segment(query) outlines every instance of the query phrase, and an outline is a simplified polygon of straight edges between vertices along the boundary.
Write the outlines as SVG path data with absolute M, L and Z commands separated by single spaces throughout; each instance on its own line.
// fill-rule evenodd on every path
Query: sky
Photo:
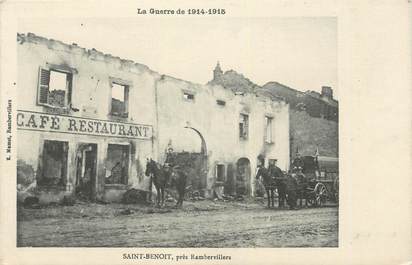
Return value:
M 224 17 L 211 19 L 199 18 L 159 18 L 138 17 L 134 18 L 87 18 L 51 20 L 40 18 L 20 19 L 17 31 L 21 33 L 31 32 L 44 37 L 56 39 L 70 44 L 75 43 L 85 48 L 92 48 L 146 65 L 154 71 L 197 83 L 204 84 L 212 79 L 212 72 L 218 60 L 223 71 L 232 69 L 242 74 L 256 84 L 261 85 L 271 81 L 276 81 L 301 91 L 312 90 L 319 92 L 322 86 L 331 86 L 334 91 L 334 97 L 338 99 L 337 74 L 337 20 L 331 17 L 299 17 L 295 18 L 265 17 L 248 18 Z

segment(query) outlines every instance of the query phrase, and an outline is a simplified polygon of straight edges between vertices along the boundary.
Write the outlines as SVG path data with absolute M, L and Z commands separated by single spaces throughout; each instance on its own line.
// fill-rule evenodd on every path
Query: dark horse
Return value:
M 171 175 L 171 171 L 169 167 L 168 166 L 164 166 L 158 165 L 155 161 L 151 159 L 147 159 L 146 169 L 145 174 L 146 176 L 150 176 L 152 177 L 152 181 L 155 187 L 157 192 L 156 203 L 159 207 L 164 205 L 164 194 L 165 188 L 167 184 L 169 181 Z
M 175 186 L 178 193 L 178 199 L 176 205 L 176 207 L 182 207 L 183 202 L 186 189 L 186 186 L 187 176 L 183 170 L 178 166 L 176 166 L 173 168 L 172 177 L 172 186 Z
M 274 196 L 276 185 L 275 187 L 275 182 L 271 175 L 270 174 L 269 170 L 264 167 L 265 166 L 259 165 L 258 168 L 256 176 L 256 179 L 258 179 L 261 177 L 262 177 L 264 186 L 267 194 L 268 204 L 267 208 L 274 207 Z
M 147 162 L 145 176 L 152 176 L 152 180 L 157 192 L 157 206 L 164 205 L 164 193 L 166 188 L 169 184 L 169 180 L 171 179 L 171 186 L 175 187 L 178 193 L 178 198 L 177 202 L 176 207 L 181 207 L 183 203 L 184 196 L 186 188 L 187 175 L 184 172 L 179 166 L 175 166 L 173 169 L 168 166 L 162 166 L 157 163 L 152 159 L 148 159 Z

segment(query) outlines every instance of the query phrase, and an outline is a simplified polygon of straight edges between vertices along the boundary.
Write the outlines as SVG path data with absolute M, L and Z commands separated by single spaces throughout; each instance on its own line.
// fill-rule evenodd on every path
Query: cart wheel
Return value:
M 336 177 L 333 184 L 334 194 L 334 196 L 335 202 L 339 203 L 339 177 Z
M 318 182 L 320 183 L 317 183 L 314 189 L 315 195 L 315 199 L 316 203 L 314 203 L 318 206 L 322 206 L 322 205 L 325 201 L 325 199 L 327 195 L 327 191 L 326 186 L 322 183 Z
M 308 206 L 312 207 L 316 206 L 316 196 L 313 190 L 306 192 L 306 199 L 305 197 Z

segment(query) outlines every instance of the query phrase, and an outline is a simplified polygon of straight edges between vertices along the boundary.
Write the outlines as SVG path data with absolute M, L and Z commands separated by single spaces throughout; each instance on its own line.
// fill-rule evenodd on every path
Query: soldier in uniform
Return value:
M 296 156 L 292 164 L 293 165 L 293 169 L 297 172 L 301 172 L 303 170 L 304 164 L 304 163 L 301 157 L 299 151 L 298 153 L 297 151 Z
M 165 165 L 168 165 L 170 167 L 174 167 L 175 165 L 175 157 L 173 153 L 173 148 L 170 146 L 168 146 L 166 153 Z
M 286 188 L 284 180 L 284 175 L 281 169 L 276 165 L 278 159 L 274 159 L 274 160 L 270 162 L 268 170 L 271 177 L 274 178 L 275 182 L 275 186 L 277 187 L 279 208 L 284 207 L 284 203 L 286 198 Z
M 298 185 L 297 181 L 295 177 L 295 173 L 291 173 L 293 174 L 287 174 L 285 184 L 286 182 L 287 198 L 287 202 L 291 210 L 295 209 L 296 208 L 297 200 L 297 193 Z

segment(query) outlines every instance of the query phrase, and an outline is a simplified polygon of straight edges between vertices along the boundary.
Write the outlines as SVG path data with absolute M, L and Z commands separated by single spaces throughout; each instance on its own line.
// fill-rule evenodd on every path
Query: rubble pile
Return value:
M 225 202 L 238 201 L 244 201 L 245 199 L 246 198 L 242 195 L 231 195 L 223 194 L 220 196 L 215 196 L 214 201 L 221 201 Z
M 127 204 L 140 204 L 147 205 L 148 203 L 147 199 L 148 197 L 148 191 L 140 190 L 133 188 L 125 192 L 122 198 L 122 203 Z

